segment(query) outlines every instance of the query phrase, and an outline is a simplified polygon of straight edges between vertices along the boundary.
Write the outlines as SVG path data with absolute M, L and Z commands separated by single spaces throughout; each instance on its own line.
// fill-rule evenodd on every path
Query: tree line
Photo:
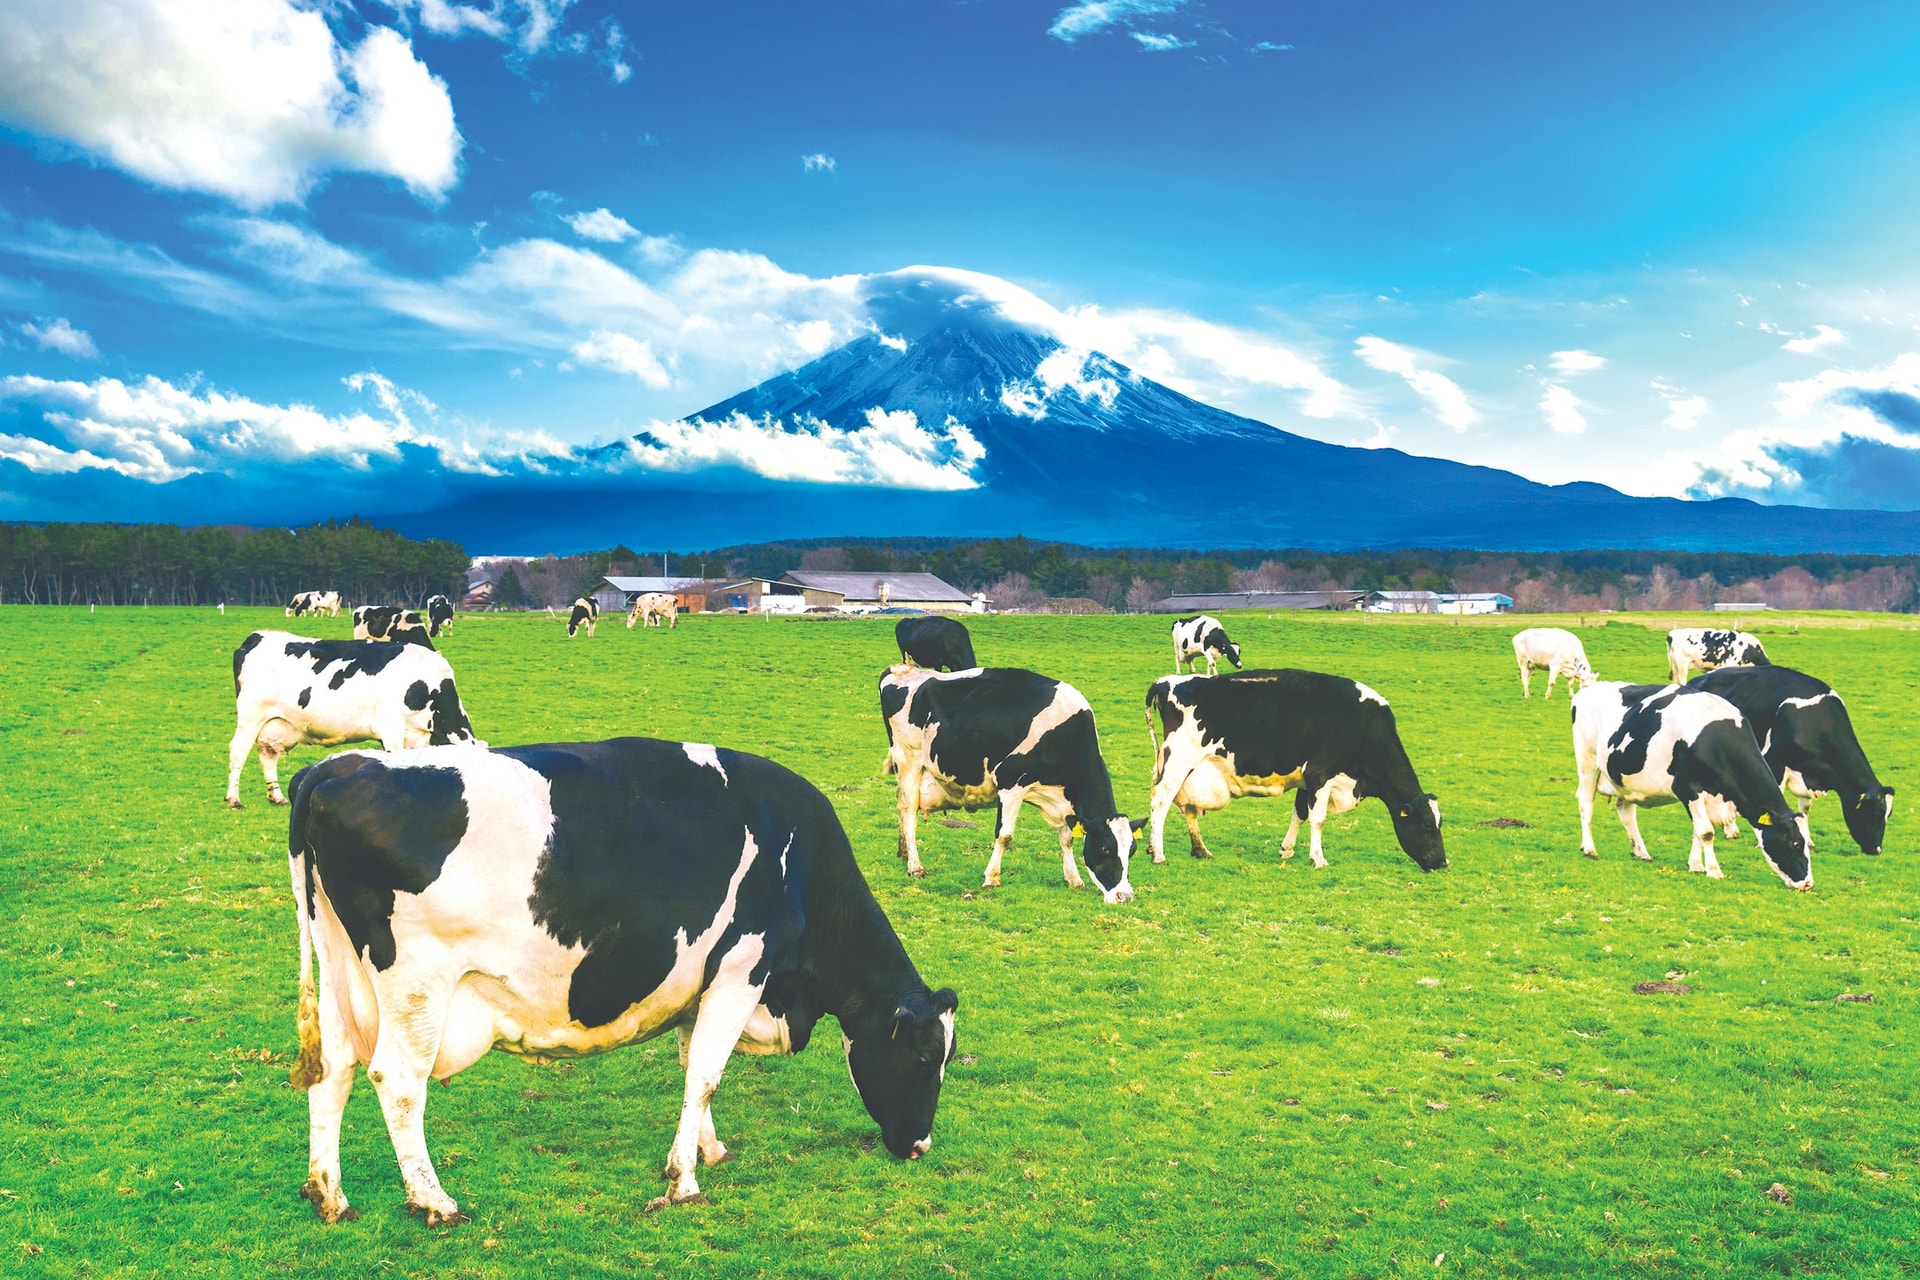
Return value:
M 446 539 L 416 540 L 372 526 L 358 516 L 299 529 L 99 523 L 0 523 L 0 602 L 51 604 L 284 604 L 297 592 L 335 589 L 353 603 L 420 603 L 435 593 L 457 600 L 464 593 L 469 557 L 460 544 Z

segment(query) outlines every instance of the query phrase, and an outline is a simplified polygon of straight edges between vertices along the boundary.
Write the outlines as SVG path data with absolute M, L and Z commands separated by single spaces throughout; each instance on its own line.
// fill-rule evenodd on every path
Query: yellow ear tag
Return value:
M 1770 825 L 1771 821 L 1769 814 L 1763 813 L 1756 819 L 1756 825 L 1763 826 Z
M 1404 809 L 1399 811 L 1398 816 L 1402 818 L 1406 818 L 1410 816 L 1408 810 Z
M 1070 834 L 1076 838 L 1082 838 L 1085 834 L 1085 829 L 1083 825 L 1079 823 L 1075 823 L 1071 830 Z

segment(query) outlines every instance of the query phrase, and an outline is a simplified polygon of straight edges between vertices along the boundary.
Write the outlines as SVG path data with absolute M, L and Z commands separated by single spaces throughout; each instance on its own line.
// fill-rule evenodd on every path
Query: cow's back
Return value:
M 1246 775 L 1288 774 L 1308 759 L 1338 761 L 1365 751 L 1369 744 L 1398 734 L 1390 706 L 1380 696 L 1352 679 L 1297 669 L 1255 669 L 1229 675 L 1170 677 L 1155 683 L 1167 693 L 1157 701 L 1164 734 L 1171 735 L 1191 716 L 1203 740 L 1235 754 L 1237 771 Z

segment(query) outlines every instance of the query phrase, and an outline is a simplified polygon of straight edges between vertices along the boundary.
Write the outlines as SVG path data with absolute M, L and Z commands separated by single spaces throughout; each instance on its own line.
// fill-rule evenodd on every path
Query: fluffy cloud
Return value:
M 1131 32 L 1131 37 L 1145 49 L 1152 52 L 1161 52 L 1193 47 L 1195 41 L 1185 40 L 1167 33 L 1142 32 Z
M 536 53 L 546 48 L 575 0 L 493 0 L 484 7 L 447 0 L 379 0 L 404 22 L 412 22 L 435 35 L 456 37 L 472 33 L 513 44 L 523 52 Z
M 1058 12 L 1047 34 L 1068 43 L 1073 43 L 1083 36 L 1095 34 L 1115 25 L 1130 26 L 1138 20 L 1167 15 L 1184 8 L 1186 0 L 1083 0 Z
M 1553 352 L 1549 363 L 1554 372 L 1563 375 L 1578 375 L 1598 371 L 1607 365 L 1605 357 L 1580 349 Z
M 864 425 L 844 430 L 810 417 L 791 425 L 772 418 L 753 419 L 738 413 L 718 423 L 700 419 L 656 423 L 628 443 L 635 462 L 649 470 L 680 472 L 719 466 L 737 467 L 771 480 L 872 486 L 950 492 L 979 486 L 973 470 L 986 451 L 966 427 L 950 417 L 939 429 L 923 426 L 911 410 L 886 411 L 876 407 L 866 412 Z
M 1702 395 L 1690 394 L 1684 389 L 1656 378 L 1649 384 L 1667 405 L 1667 412 L 1663 421 L 1665 425 L 1676 430 L 1689 431 L 1704 417 L 1709 408 L 1709 401 Z
M 1782 344 L 1782 349 L 1797 354 L 1818 355 L 1827 347 L 1845 342 L 1847 334 L 1829 325 L 1817 324 L 1815 333 L 1810 336 L 1792 338 Z
M 570 359 L 560 366 L 564 369 L 582 365 L 602 368 L 633 377 L 650 387 L 663 388 L 671 384 L 672 378 L 669 371 L 656 356 L 648 343 L 616 331 L 597 330 L 570 348 Z
M 999 403 L 1011 413 L 1037 421 L 1045 419 L 1048 404 L 1059 393 L 1070 390 L 1082 401 L 1092 401 L 1104 408 L 1111 408 L 1119 396 L 1120 388 L 1115 376 L 1119 372 L 1092 352 L 1062 347 L 1041 360 L 1035 371 L 1035 380 L 1011 382 L 1003 386 L 999 394 Z
M 396 178 L 423 198 L 438 199 L 457 183 L 461 139 L 445 84 L 430 74 L 400 33 L 375 25 L 351 48 L 338 41 L 321 11 L 287 0 L 224 0 L 216 9 L 188 0 L 16 0 L 0 8 L 0 122 L 26 133 L 67 143 L 158 186 L 212 193 L 253 208 L 298 200 L 328 172 L 357 171 Z
M 809 173 L 818 172 L 832 172 L 836 170 L 837 163 L 834 157 L 823 152 L 817 152 L 801 156 L 803 172 Z
M 619 243 L 639 235 L 636 228 L 604 207 L 590 212 L 579 212 L 564 219 L 577 235 L 583 238 L 606 243 Z
M 1426 354 L 1375 336 L 1365 336 L 1356 341 L 1355 348 L 1357 356 L 1372 368 L 1399 376 L 1426 404 L 1436 418 L 1457 431 L 1465 431 L 1480 420 L 1480 415 L 1459 386 L 1446 376 L 1421 366 L 1420 361 Z
M 1583 410 L 1586 406 L 1567 388 L 1554 384 L 1546 384 L 1539 406 L 1548 425 L 1556 432 L 1567 434 L 1580 434 L 1585 432 L 1588 424 Z
M 80 359 L 99 359 L 99 352 L 90 335 L 84 331 L 76 328 L 66 318 L 55 318 L 49 321 L 23 323 L 19 328 L 22 334 L 33 341 L 42 349 Z

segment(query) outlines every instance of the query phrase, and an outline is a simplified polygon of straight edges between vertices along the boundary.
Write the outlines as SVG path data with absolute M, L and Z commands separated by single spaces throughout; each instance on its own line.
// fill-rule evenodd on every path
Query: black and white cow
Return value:
M 1666 640 L 1670 683 L 1685 684 L 1691 669 L 1696 667 L 1709 671 L 1729 665 L 1769 665 L 1769 659 L 1760 641 L 1749 633 L 1733 630 L 1705 628 L 1683 628 L 1670 631 Z
M 425 609 L 430 636 L 437 638 L 451 627 L 455 612 L 453 603 L 445 595 L 435 594 L 427 599 Z
M 1151 737 L 1156 716 L 1160 725 L 1148 820 L 1149 844 L 1155 863 L 1164 862 L 1164 829 L 1169 810 L 1178 805 L 1187 823 L 1193 857 L 1211 857 L 1200 835 L 1199 816 L 1243 795 L 1281 795 L 1296 789 L 1293 823 L 1282 846 L 1282 857 L 1291 856 L 1301 819 L 1311 823 L 1310 852 L 1314 866 L 1326 866 L 1321 840 L 1326 815 L 1350 810 L 1360 799 L 1378 796 L 1389 809 L 1399 845 L 1425 871 L 1447 867 L 1438 801 L 1423 790 L 1398 734 L 1389 702 L 1367 685 L 1343 677 L 1288 668 L 1217 676 L 1179 675 L 1157 679 L 1146 694 L 1146 712 Z
M 438 1180 L 423 1133 L 428 1080 L 446 1081 L 496 1048 L 535 1063 L 580 1057 L 678 1030 L 686 1073 L 683 1106 L 666 1164 L 669 1190 L 647 1208 L 702 1200 L 695 1167 L 727 1159 L 710 1107 L 731 1053 L 799 1053 L 824 1015 L 838 1020 L 852 1080 L 887 1149 L 903 1159 L 926 1153 L 945 1071 L 955 1052 L 955 992 L 928 989 L 866 885 L 832 804 L 806 780 L 767 759 L 705 745 L 631 738 L 592 743 L 337 754 L 296 776 L 288 844 L 301 943 L 298 1086 L 309 1090 L 310 1166 L 303 1194 L 327 1223 L 353 1216 L 341 1186 L 338 1139 L 356 1065 L 364 1065 L 383 1109 L 411 1208 L 434 1226 L 466 1220 Z
M 1652 860 L 1636 823 L 1639 806 L 1684 803 L 1694 823 L 1688 870 L 1723 879 L 1713 846 L 1715 827 L 1732 822 L 1736 813 L 1754 826 L 1764 857 L 1790 888 L 1807 889 L 1812 879 L 1804 819 L 1788 806 L 1740 709 L 1718 695 L 1681 686 L 1599 682 L 1584 689 L 1573 700 L 1573 734 L 1583 855 L 1597 857 L 1591 827 L 1595 794 L 1611 795 L 1636 859 Z
M 354 623 L 354 638 L 358 640 L 376 640 L 418 645 L 432 649 L 427 624 L 419 613 L 403 606 L 384 606 L 366 605 L 355 608 L 352 612 Z
M 916 846 L 917 815 L 943 809 L 997 807 L 996 837 L 982 883 L 999 886 L 1002 859 L 1011 842 L 1021 803 L 1032 803 L 1059 834 L 1064 879 L 1071 888 L 1084 885 L 1074 862 L 1073 837 L 1084 831 L 1083 859 L 1108 904 L 1132 900 L 1127 871 L 1137 827 L 1118 811 L 1089 703 L 1073 686 L 1026 670 L 1001 668 L 942 673 L 902 664 L 891 667 L 880 681 L 879 697 L 890 740 L 889 765 L 898 775 L 899 852 L 912 876 L 925 875 Z
M 1563 628 L 1527 628 L 1515 634 L 1512 642 L 1524 696 L 1530 698 L 1530 676 L 1535 669 L 1545 669 L 1549 674 L 1544 698 L 1550 699 L 1556 678 L 1564 678 L 1568 683 L 1570 697 L 1586 684 L 1594 683 L 1596 678 L 1578 637 Z
M 904 618 L 896 626 L 896 642 L 904 660 L 918 666 L 934 670 L 964 671 L 978 667 L 968 629 L 956 619 L 939 615 Z
M 240 808 L 239 777 L 247 754 L 256 744 L 271 803 L 286 804 L 277 780 L 278 758 L 302 744 L 329 746 L 376 739 L 387 749 L 474 741 L 472 728 L 459 698 L 452 670 L 444 658 L 429 647 L 364 640 L 316 640 L 280 631 L 252 632 L 233 655 L 237 725 L 231 741 L 227 804 Z
M 599 610 L 597 602 L 590 596 L 582 596 L 573 603 L 567 627 L 567 636 L 572 639 L 583 626 L 590 639 L 593 635 Z
M 285 616 L 303 616 L 309 613 L 337 616 L 343 605 L 338 591 L 309 591 L 300 593 L 292 598 L 285 610 Z
M 1224 628 L 1215 618 L 1207 615 L 1197 615 L 1177 620 L 1172 627 L 1172 637 L 1175 653 L 1175 673 L 1179 674 L 1184 662 L 1191 673 L 1197 661 L 1204 658 L 1207 675 L 1216 675 L 1218 657 L 1226 657 L 1237 670 L 1241 667 L 1240 647 L 1230 641 Z
M 1816 797 L 1830 791 L 1838 794 L 1849 833 L 1864 853 L 1880 854 L 1893 803 L 1893 789 L 1880 784 L 1857 739 L 1842 699 L 1825 682 L 1791 669 L 1774 666 L 1740 666 L 1720 669 L 1694 679 L 1688 687 L 1723 696 L 1745 716 L 1773 773 L 1806 815 Z

